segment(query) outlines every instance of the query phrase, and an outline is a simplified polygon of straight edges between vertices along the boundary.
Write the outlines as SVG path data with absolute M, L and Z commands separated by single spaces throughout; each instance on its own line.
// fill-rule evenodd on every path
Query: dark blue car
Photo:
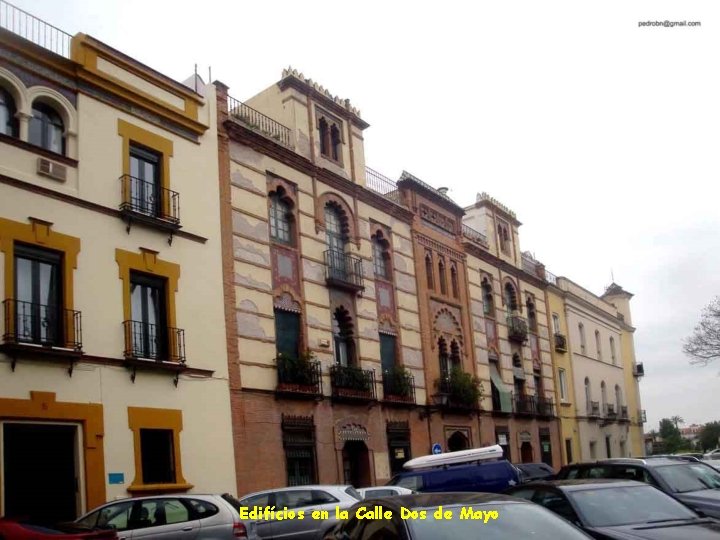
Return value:
M 389 485 L 393 485 L 408 488 L 420 493 L 447 492 L 484 492 L 499 493 L 510 487 L 520 483 L 517 469 L 506 460 L 497 460 L 470 464 L 450 465 L 442 467 L 415 470 L 399 473 L 390 480 Z

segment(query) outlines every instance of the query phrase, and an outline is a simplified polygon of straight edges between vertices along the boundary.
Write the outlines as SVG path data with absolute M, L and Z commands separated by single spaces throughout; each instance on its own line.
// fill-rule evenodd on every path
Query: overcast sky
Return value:
M 366 164 L 395 179 L 405 169 L 434 186 L 449 186 L 449 194 L 462 206 L 473 202 L 477 192 L 486 191 L 514 210 L 521 222 L 521 248 L 533 252 L 554 274 L 566 276 L 600 295 L 612 278 L 635 296 L 632 302 L 637 359 L 646 366 L 640 389 L 650 429 L 662 418 L 680 414 L 687 423 L 720 420 L 720 364 L 693 368 L 681 352 L 682 339 L 691 332 L 705 303 L 720 292 L 720 190 L 717 177 L 720 142 L 720 1 L 605 1 L 427 2 L 417 1 L 206 1 L 12 0 L 16 4 L 68 32 L 85 32 L 180 81 L 191 74 L 197 62 L 199 74 L 228 83 L 231 96 L 244 100 L 277 81 L 289 64 L 342 98 L 349 98 L 371 125 L 365 133 Z M 701 21 L 701 27 L 639 27 L 639 21 Z

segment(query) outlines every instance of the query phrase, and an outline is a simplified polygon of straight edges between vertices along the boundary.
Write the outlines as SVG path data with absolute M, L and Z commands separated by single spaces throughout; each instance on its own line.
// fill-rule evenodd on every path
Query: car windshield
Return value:
M 422 540 L 499 540 L 531 538 L 535 540 L 588 540 L 587 536 L 572 525 L 542 507 L 533 504 L 519 503 L 495 503 L 469 506 L 455 505 L 442 507 L 442 511 L 452 510 L 454 516 L 451 520 L 435 519 L 433 515 L 438 509 L 437 507 L 425 508 L 426 519 L 408 519 L 407 522 L 412 532 L 411 538 Z M 460 519 L 463 508 L 471 508 L 475 511 L 497 512 L 497 519 L 489 519 L 486 524 L 480 519 Z
M 345 490 L 346 493 L 352 497 L 359 501 L 363 499 L 362 495 L 353 487 L 352 486 L 348 486 Z
M 587 526 L 597 527 L 614 526 L 643 523 L 651 521 L 684 520 L 696 518 L 696 514 L 669 496 L 650 486 L 639 485 L 630 487 L 616 487 L 567 492 L 567 494 L 576 506 L 584 521 Z
M 720 473 L 709 466 L 701 463 L 693 463 L 689 462 L 684 464 L 661 466 L 656 468 L 657 472 L 660 476 L 670 487 L 673 492 L 680 493 L 710 489 L 715 489 L 720 488 Z

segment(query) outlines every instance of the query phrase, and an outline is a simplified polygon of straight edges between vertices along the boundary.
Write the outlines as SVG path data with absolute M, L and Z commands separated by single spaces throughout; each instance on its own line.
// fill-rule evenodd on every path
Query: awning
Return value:
M 490 362 L 490 373 L 491 379 L 499 394 L 501 411 L 510 413 L 512 410 L 512 400 L 510 392 L 507 391 L 497 366 L 494 362 Z

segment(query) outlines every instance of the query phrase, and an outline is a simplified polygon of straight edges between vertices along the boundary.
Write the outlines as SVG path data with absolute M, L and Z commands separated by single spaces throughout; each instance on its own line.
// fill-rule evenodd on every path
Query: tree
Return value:
M 720 358 L 720 296 L 713 299 L 703 310 L 700 321 L 694 329 L 692 335 L 687 338 L 683 345 L 683 350 L 685 354 L 691 357 L 690 364 L 695 364 L 706 365 L 714 360 Z
M 683 447 L 683 441 L 679 429 L 676 427 L 671 419 L 665 418 L 660 421 L 659 432 L 663 440 L 664 448 L 666 453 L 674 453 Z
M 720 422 L 716 421 L 714 422 L 710 422 L 704 425 L 699 434 L 699 443 L 704 451 L 712 450 L 720 446 Z
M 670 419 L 674 424 L 676 428 L 678 428 L 678 424 L 684 424 L 685 422 L 683 418 L 677 415 L 670 418 Z

